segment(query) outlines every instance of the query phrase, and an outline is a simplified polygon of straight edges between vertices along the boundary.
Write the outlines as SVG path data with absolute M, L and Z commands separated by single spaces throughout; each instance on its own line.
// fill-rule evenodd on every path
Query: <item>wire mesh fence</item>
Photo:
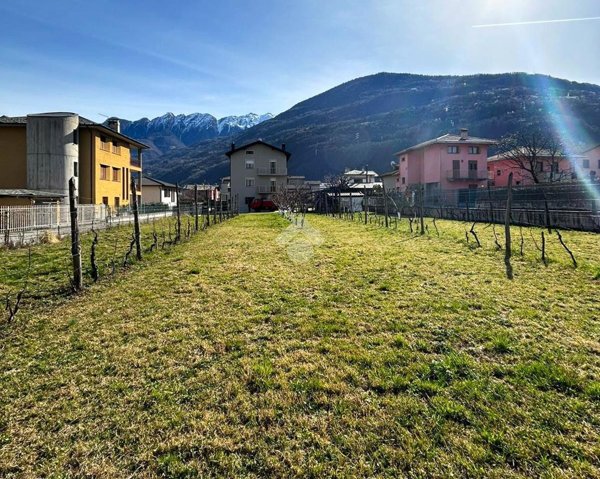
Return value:
M 485 188 L 454 190 L 440 190 L 417 187 L 405 192 L 386 192 L 385 197 L 382 189 L 374 190 L 366 199 L 370 211 L 384 215 L 386 207 L 389 215 L 418 216 L 422 207 L 424 216 L 455 220 L 491 223 L 501 223 L 505 221 L 506 202 L 508 190 L 504 188 Z M 565 185 L 547 185 L 512 188 L 511 223 L 524 226 L 549 226 L 561 228 L 595 232 L 600 232 L 600 185 L 596 183 L 578 183 Z M 364 199 L 361 203 L 361 209 L 364 209 Z

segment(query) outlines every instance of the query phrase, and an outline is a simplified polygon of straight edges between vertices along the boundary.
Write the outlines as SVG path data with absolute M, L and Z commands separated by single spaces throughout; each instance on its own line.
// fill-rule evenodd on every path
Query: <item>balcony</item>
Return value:
M 130 158 L 130 166 L 138 168 L 141 168 L 141 160 L 137 158 Z
M 256 168 L 256 174 L 262 176 L 286 176 L 287 174 L 287 168 L 276 168 L 269 167 L 265 168 Z
M 457 170 L 446 170 L 446 176 L 448 181 L 482 181 L 488 179 L 488 170 L 471 170 L 467 171 Z
M 262 194 L 275 193 L 277 190 L 277 185 L 270 185 L 266 186 L 260 185 L 256 187 L 257 194 L 258 193 L 264 193 Z

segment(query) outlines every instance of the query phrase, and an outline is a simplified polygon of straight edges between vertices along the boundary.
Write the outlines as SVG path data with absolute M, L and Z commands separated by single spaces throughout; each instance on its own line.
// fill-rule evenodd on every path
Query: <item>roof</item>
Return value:
M 128 143 L 143 149 L 148 149 L 148 146 L 128 136 L 118 132 L 104 125 L 100 124 L 79 115 L 79 127 L 99 130 L 107 134 L 118 138 Z M 2 115 L 4 116 L 0 116 L 0 126 L 25 126 L 27 123 L 27 116 L 20 116 L 10 117 Z M 63 112 L 50 112 L 48 113 L 44 113 L 28 115 L 28 116 L 43 117 L 57 117 L 75 115 L 75 113 Z
M 64 194 L 53 192 L 37 190 L 27 189 L 0 189 L 0 197 L 26 197 L 49 198 L 63 198 L 68 195 Z
M 355 169 L 356 170 L 351 170 L 344 172 L 343 176 L 362 176 L 366 175 L 371 176 L 379 176 L 375 171 L 371 170 L 367 170 L 366 172 L 363 168 L 363 170 L 359 170 Z
M 600 147 L 600 144 L 596 144 L 598 145 L 593 146 L 582 151 L 582 153 L 586 153 L 591 151 L 595 149 Z
M 285 154 L 287 159 L 290 159 L 291 154 L 283 148 L 278 147 L 268 143 L 260 139 L 249 143 L 248 143 L 236 148 L 234 143 L 232 143 L 232 147 L 229 151 L 225 153 L 231 159 L 231 155 L 239 151 L 244 150 L 250 147 L 255 145 L 260 144 L 267 146 L 275 150 Z
M 584 158 L 584 155 L 566 155 L 560 152 L 553 152 L 549 150 L 543 150 L 543 149 L 536 153 L 536 157 L 545 158 Z M 492 162 L 506 160 L 515 159 L 518 152 L 514 149 L 509 151 L 491 156 L 487 158 L 487 162 Z M 531 156 L 530 154 L 525 151 L 524 150 L 523 155 L 525 157 Z
M 397 152 L 395 155 L 399 155 L 411 151 L 435 144 L 485 144 L 490 145 L 497 144 L 497 140 L 468 136 L 463 140 L 459 134 L 452 134 L 448 133 L 437 138 L 426 141 Z
M 369 189 L 373 189 L 378 187 L 382 187 L 384 185 L 380 182 L 372 182 L 370 183 L 357 183 L 349 185 L 349 188 L 359 190 Z
M 161 180 L 155 179 L 145 175 L 143 175 L 141 183 L 142 186 L 158 186 L 175 188 L 177 186 L 176 185 Z
M 395 176 L 399 175 L 399 171 L 400 170 L 396 169 L 379 175 L 381 177 Z

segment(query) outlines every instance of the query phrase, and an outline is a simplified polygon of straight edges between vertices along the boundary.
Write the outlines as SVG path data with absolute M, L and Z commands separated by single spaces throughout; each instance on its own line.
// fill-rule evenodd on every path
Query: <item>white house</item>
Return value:
M 177 190 L 176 185 L 160 180 L 149 177 L 144 175 L 142 178 L 142 204 L 148 205 L 149 204 L 164 204 L 170 207 L 177 205 Z

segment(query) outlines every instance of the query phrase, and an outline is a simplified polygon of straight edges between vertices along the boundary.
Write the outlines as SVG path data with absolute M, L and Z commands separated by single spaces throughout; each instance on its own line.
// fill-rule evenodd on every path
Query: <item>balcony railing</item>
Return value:
M 137 158 L 131 158 L 130 161 L 130 166 L 141 168 L 141 160 Z
M 448 181 L 479 181 L 488 179 L 488 174 L 487 170 L 471 170 L 467 171 L 455 170 L 447 170 L 446 174 Z
M 256 168 L 257 175 L 266 176 L 283 176 L 287 175 L 287 168 L 273 168 L 269 167 L 265 168 L 264 167 L 260 168 Z
M 277 187 L 276 185 L 272 185 L 266 186 L 260 185 L 256 187 L 257 191 L 257 193 L 274 193 L 277 191 Z

